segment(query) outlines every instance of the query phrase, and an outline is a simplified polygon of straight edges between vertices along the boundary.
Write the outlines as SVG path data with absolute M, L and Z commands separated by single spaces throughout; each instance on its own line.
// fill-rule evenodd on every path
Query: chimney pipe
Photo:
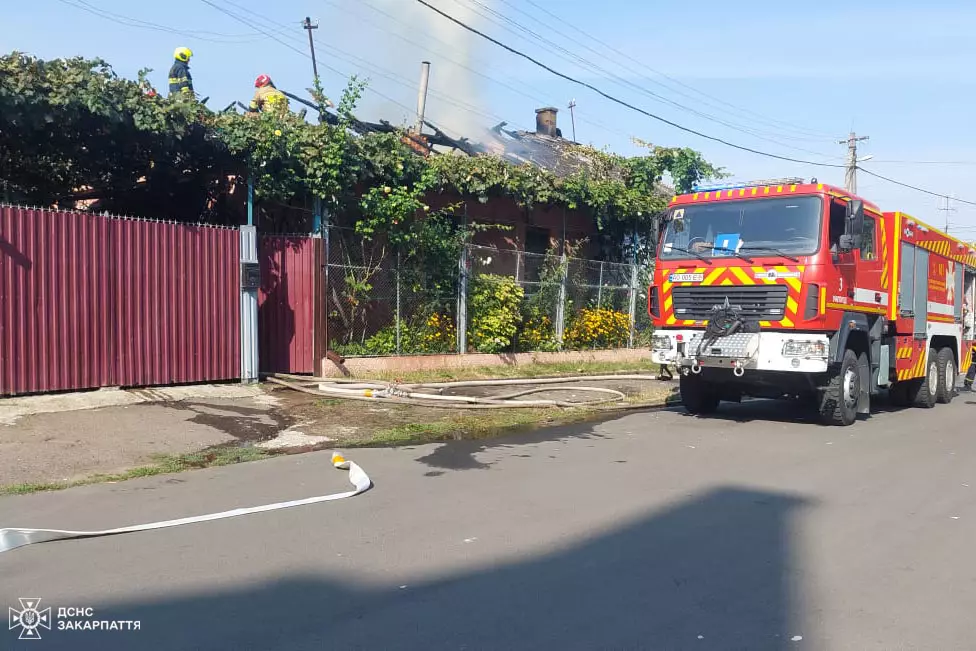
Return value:
M 552 107 L 544 107 L 536 110 L 536 133 L 554 138 L 558 136 L 556 115 L 559 109 Z
M 423 61 L 421 70 L 420 85 L 418 96 L 416 133 L 421 134 L 424 127 L 425 109 L 428 87 L 430 64 L 428 61 Z

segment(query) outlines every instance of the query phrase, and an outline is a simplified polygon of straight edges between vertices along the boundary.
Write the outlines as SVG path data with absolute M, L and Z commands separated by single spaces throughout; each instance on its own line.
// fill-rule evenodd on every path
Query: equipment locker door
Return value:
M 928 306 L 929 251 L 918 247 L 914 247 L 915 251 L 914 278 L 914 305 L 913 309 L 915 317 L 914 324 L 914 332 L 916 336 L 927 336 Z
M 896 271 L 899 275 L 898 283 L 897 314 L 900 318 L 907 318 L 914 311 L 914 284 L 915 246 L 906 242 L 901 242 L 899 255 L 900 261 L 900 269 Z
M 860 250 L 856 252 L 856 284 L 854 292 L 854 298 L 855 304 L 876 309 L 881 308 L 886 312 L 890 299 L 890 295 L 888 291 L 882 288 L 883 267 L 879 233 L 883 225 L 880 219 L 867 213 L 864 219 L 864 229 L 862 233 L 862 241 Z

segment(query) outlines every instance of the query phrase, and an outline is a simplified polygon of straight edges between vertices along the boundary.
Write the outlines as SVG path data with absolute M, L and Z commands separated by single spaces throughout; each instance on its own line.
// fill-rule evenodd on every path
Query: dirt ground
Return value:
M 14 418 L 0 419 L 0 487 L 29 483 L 72 482 L 97 474 L 116 474 L 157 461 L 163 455 L 183 455 L 217 447 L 256 447 L 293 453 L 333 447 L 398 444 L 421 440 L 492 436 L 515 428 L 534 427 L 566 422 L 568 411 L 556 409 L 523 409 L 478 411 L 363 402 L 325 398 L 270 386 L 248 388 L 231 397 L 214 397 L 205 393 L 172 399 L 162 394 L 154 397 L 160 401 L 129 404 L 47 413 L 20 413 Z M 675 392 L 672 383 L 615 381 L 586 384 L 616 389 L 641 401 L 662 401 Z M 576 391 L 571 383 L 538 397 L 565 400 L 592 399 L 594 395 Z M 496 395 L 524 388 L 508 386 L 457 390 L 468 395 Z

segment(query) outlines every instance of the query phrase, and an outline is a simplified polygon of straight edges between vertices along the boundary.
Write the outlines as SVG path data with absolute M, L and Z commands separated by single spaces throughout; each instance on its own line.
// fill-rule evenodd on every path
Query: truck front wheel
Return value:
M 720 400 L 715 388 L 699 376 L 693 375 L 682 375 L 680 379 L 679 388 L 683 406 L 691 415 L 704 415 L 713 413 L 717 410 Z
M 952 349 L 948 348 L 942 348 L 938 353 L 937 359 L 938 369 L 938 402 L 944 404 L 949 404 L 952 400 L 954 396 L 957 373 L 956 369 L 955 356 Z
M 838 426 L 848 426 L 854 423 L 857 417 L 857 410 L 861 384 L 859 363 L 858 356 L 850 349 L 845 351 L 840 367 L 832 372 L 823 393 L 820 404 L 820 416 L 823 424 Z
M 925 368 L 925 374 L 922 378 L 916 379 L 909 387 L 909 397 L 915 406 L 922 408 L 933 408 L 938 400 L 940 377 L 938 361 L 938 353 L 933 349 L 929 348 Z

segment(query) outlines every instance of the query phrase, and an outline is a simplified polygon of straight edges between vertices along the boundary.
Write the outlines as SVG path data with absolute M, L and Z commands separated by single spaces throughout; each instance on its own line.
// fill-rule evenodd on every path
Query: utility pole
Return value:
M 425 119 L 425 110 L 428 88 L 430 65 L 429 61 L 422 61 L 420 83 L 418 93 L 417 116 L 416 131 L 418 135 L 422 133 Z
M 311 55 L 313 68 L 313 73 L 316 81 L 318 81 L 319 75 L 318 75 L 312 30 L 318 29 L 318 24 L 313 24 L 310 19 L 310 17 L 306 17 L 302 24 L 303 28 L 308 32 L 308 36 Z
M 950 199 L 949 195 L 944 197 L 945 205 L 938 208 L 941 211 L 945 212 L 945 232 L 948 233 L 950 226 L 950 213 L 957 210 L 954 208 L 950 207 Z
M 573 138 L 573 142 L 576 142 L 575 115 L 574 112 L 576 105 L 576 99 L 571 99 L 568 105 L 571 113 L 572 130 Z
M 857 191 L 857 185 L 856 174 L 858 161 L 857 154 L 857 142 L 868 140 L 870 136 L 863 136 L 859 137 L 852 131 L 846 140 L 839 141 L 839 144 L 848 144 L 848 157 L 846 166 L 845 185 L 846 189 L 854 195 Z

